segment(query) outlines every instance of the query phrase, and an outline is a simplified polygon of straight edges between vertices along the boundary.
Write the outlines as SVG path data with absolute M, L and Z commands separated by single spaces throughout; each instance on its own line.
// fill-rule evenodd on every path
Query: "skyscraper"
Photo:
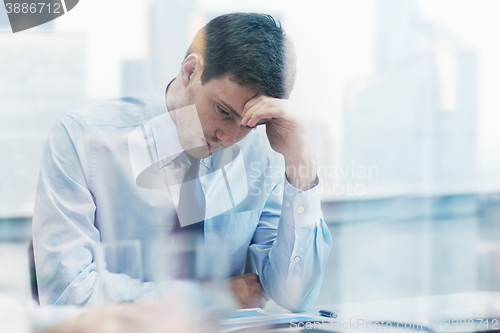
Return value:
M 0 217 L 26 217 L 32 214 L 38 176 L 41 151 L 49 130 L 61 115 L 70 111 L 83 104 L 86 98 L 86 66 L 85 38 L 84 34 L 42 33 L 22 33 L 18 34 L 3 34 L 0 38 L 0 73 L 0 143 L 0 175 L 0 196 L 1 200 Z
M 166 85 L 172 79 L 177 76 L 185 54 L 190 43 L 189 32 L 190 17 L 194 10 L 195 0 L 182 1 L 166 0 L 156 0 L 151 3 L 150 14 L 149 53 L 149 57 L 145 59 L 134 59 L 125 61 L 122 65 L 122 94 L 127 95 L 149 91 L 155 88 L 159 88 Z
M 434 23 L 424 21 L 419 17 L 413 0 L 379 0 L 377 14 L 378 18 L 375 51 L 375 72 L 373 77 L 353 82 L 346 90 L 344 121 L 344 164 L 354 162 L 360 165 L 377 165 L 380 177 L 367 180 L 370 192 L 377 194 L 387 191 L 394 193 L 421 191 L 453 191 L 474 186 L 476 174 L 476 162 L 477 76 L 477 56 L 472 48 L 452 33 Z

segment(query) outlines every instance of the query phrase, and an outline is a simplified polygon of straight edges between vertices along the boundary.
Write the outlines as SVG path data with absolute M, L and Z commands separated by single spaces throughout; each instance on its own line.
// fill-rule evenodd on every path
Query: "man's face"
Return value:
M 177 124 L 180 141 L 183 147 L 197 147 L 188 150 L 189 154 L 198 159 L 205 158 L 217 151 L 228 147 L 244 138 L 252 129 L 241 124 L 243 108 L 248 101 L 257 94 L 251 89 L 240 85 L 226 77 L 218 79 L 214 79 L 202 85 L 199 76 L 194 76 L 186 89 L 186 97 L 183 102 L 184 106 L 195 105 L 202 129 L 202 133 L 194 128 L 191 123 L 184 126 Z

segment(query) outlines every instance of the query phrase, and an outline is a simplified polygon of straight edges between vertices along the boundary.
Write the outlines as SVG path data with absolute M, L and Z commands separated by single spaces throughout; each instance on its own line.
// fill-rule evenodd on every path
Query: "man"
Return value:
M 141 240 L 145 282 L 138 291 L 119 275 L 109 275 L 106 284 L 120 286 L 115 292 L 119 300 L 133 300 L 154 293 L 155 281 L 160 280 L 161 247 L 175 243 L 176 236 L 186 228 L 202 234 L 207 245 L 224 244 L 228 255 L 231 290 L 242 307 L 256 307 L 263 290 L 280 305 L 293 311 L 302 311 L 310 307 L 318 296 L 331 243 L 330 234 L 321 217 L 316 162 L 299 113 L 288 97 L 295 79 L 295 64 L 292 50 L 281 28 L 269 15 L 237 13 L 217 17 L 199 31 L 189 49 L 178 76 L 161 92 L 99 103 L 65 115 L 51 132 L 43 156 L 33 223 L 33 239 L 41 303 L 55 304 L 93 304 L 97 303 L 95 244 L 117 240 Z M 204 207 L 183 213 L 183 189 L 186 183 L 194 184 L 188 207 Z M 259 275 L 243 273 L 249 248 Z M 259 124 L 265 124 L 266 135 L 251 130 Z M 185 180 L 194 168 L 200 177 Z

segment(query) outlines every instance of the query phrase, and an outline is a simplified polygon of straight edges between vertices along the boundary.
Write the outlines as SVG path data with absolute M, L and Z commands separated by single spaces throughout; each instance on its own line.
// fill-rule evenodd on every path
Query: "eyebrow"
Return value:
M 218 100 L 219 103 L 234 114 L 237 118 L 241 118 L 241 116 L 231 107 L 222 101 L 220 100 Z
M 227 109 L 231 112 L 239 119 L 241 119 L 241 116 L 231 107 L 225 103 L 221 100 L 217 98 L 216 98 L 218 103 L 225 107 Z M 254 127 L 246 126 L 244 127 L 251 129 L 252 129 L 260 125 L 262 125 L 266 124 L 269 120 L 268 118 L 268 120 L 262 123 L 257 123 Z
M 230 106 L 219 100 L 219 103 L 234 114 L 238 119 L 241 119 L 241 116 L 232 108 Z M 247 128 L 252 129 L 255 127 L 245 126 Z

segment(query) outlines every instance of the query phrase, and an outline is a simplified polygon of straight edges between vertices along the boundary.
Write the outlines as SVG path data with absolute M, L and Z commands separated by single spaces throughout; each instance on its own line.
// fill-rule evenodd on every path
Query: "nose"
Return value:
M 227 143 L 231 143 L 231 144 L 235 141 L 235 137 L 237 134 L 237 129 L 233 127 L 229 128 L 222 128 L 217 130 L 216 132 L 216 136 L 220 142 Z
M 216 131 L 216 133 L 217 139 L 224 143 L 235 144 L 233 143 L 237 142 L 243 138 L 247 133 L 248 135 L 248 131 L 244 130 L 247 128 L 242 128 L 242 126 L 232 126 L 228 127 L 221 128 Z

